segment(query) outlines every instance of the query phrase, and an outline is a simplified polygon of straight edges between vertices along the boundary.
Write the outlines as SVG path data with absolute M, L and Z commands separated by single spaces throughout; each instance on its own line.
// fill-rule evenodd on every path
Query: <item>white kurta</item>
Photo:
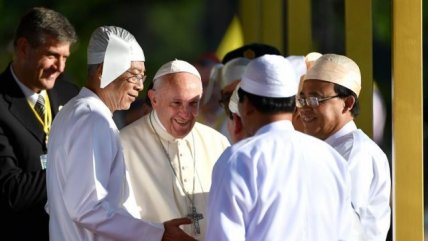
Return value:
M 199 221 L 201 234 L 195 235 L 194 225 L 186 225 L 182 228 L 189 234 L 202 241 L 206 228 L 207 215 L 206 210 L 207 197 L 211 182 L 211 174 L 214 163 L 229 144 L 227 138 L 210 127 L 196 123 L 191 132 L 183 138 L 177 139 L 171 136 L 160 123 L 154 111 L 121 129 L 121 137 L 124 148 L 125 159 L 130 186 L 135 196 L 140 213 L 142 218 L 156 222 L 163 222 L 175 218 L 184 217 L 189 215 L 192 199 L 198 212 L 203 214 L 204 218 Z M 184 190 L 191 195 L 186 196 Z M 172 171 L 172 166 L 177 176 Z
M 294 130 L 290 121 L 278 121 L 264 126 L 252 137 L 243 140 L 232 146 L 225 151 L 217 162 L 214 168 L 212 186 L 209 196 L 207 241 L 241 241 L 246 240 L 259 241 L 310 241 L 314 240 L 321 241 L 346 240 L 343 235 L 349 232 L 351 225 L 350 216 L 352 211 L 350 205 L 349 175 L 346 162 L 336 151 L 324 142 Z
M 132 217 L 123 207 L 123 203 L 128 197 L 128 188 L 125 177 L 125 167 L 118 129 L 113 121 L 111 112 L 103 102 L 90 89 L 82 88 L 78 96 L 68 102 L 57 115 L 51 130 L 48 147 L 47 186 L 48 202 L 47 207 L 50 217 L 50 241 L 93 241 L 144 240 L 161 241 L 164 229 L 162 224 L 154 224 Z
M 351 197 L 352 203 L 360 218 L 367 240 L 385 241 L 390 225 L 391 212 L 390 207 L 391 183 L 389 163 L 385 154 L 378 146 L 378 145 L 359 129 L 352 120 L 340 130 L 325 140 L 328 143 L 338 151 L 348 162 L 351 175 L 352 190 Z

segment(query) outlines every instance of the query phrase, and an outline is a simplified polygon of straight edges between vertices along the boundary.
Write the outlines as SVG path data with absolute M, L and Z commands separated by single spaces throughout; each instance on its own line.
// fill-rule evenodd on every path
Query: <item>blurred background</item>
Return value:
M 12 41 L 14 32 L 20 17 L 32 6 L 44 6 L 58 11 L 65 15 L 75 27 L 79 37 L 79 42 L 75 45 L 68 61 L 64 78 L 75 83 L 80 86 L 84 85 L 86 73 L 86 49 L 91 32 L 100 25 L 117 25 L 129 30 L 136 38 L 144 50 L 146 57 L 146 71 L 149 81 L 144 84 L 148 86 L 157 69 L 163 64 L 175 58 L 186 60 L 193 63 L 203 64 L 203 61 L 212 60 L 216 58 L 220 61 L 225 51 L 235 48 L 240 44 L 247 43 L 245 39 L 238 39 L 230 41 L 227 37 L 233 27 L 246 24 L 240 20 L 240 1 L 236 0 L 81 0 L 64 0 L 60 1 L 48 0 L 0 0 L 0 67 L 1 71 L 6 68 L 12 56 L 13 50 Z M 392 81 L 391 54 L 391 23 L 392 5 L 391 0 L 373 0 L 372 4 L 373 18 L 373 78 L 375 85 L 374 90 L 378 91 L 383 108 L 380 121 L 384 128 L 376 140 L 387 154 L 390 161 L 392 156 L 391 111 L 391 86 Z M 311 5 L 312 16 L 311 18 L 314 52 L 345 54 L 344 25 L 344 0 L 312 0 Z M 428 69 L 426 65 L 427 51 L 426 31 L 423 31 L 424 62 L 423 66 L 424 72 Z M 425 27 L 427 22 L 426 9 L 428 0 L 423 0 L 423 22 Z M 285 41 L 282 46 L 277 46 L 285 57 L 289 55 Z M 423 93 L 427 92 L 426 76 L 424 76 Z M 146 88 L 141 94 L 142 100 L 146 92 Z M 427 98 L 425 94 L 423 102 L 427 104 Z M 424 144 L 428 133 L 424 132 Z M 424 114 L 424 126 L 426 125 L 427 119 Z M 284 0 L 283 8 L 287 7 L 286 0 Z M 424 103 L 424 113 L 427 107 Z M 425 200 L 425 209 L 428 206 Z

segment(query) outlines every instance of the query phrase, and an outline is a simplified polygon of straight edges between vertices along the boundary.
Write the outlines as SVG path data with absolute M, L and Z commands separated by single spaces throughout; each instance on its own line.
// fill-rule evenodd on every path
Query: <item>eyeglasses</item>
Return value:
M 129 71 L 125 71 L 131 74 L 133 75 L 131 77 L 130 75 L 127 79 L 128 82 L 135 84 L 139 83 L 144 84 L 145 79 L 146 81 L 147 76 L 142 74 L 134 74 Z
M 336 96 L 322 97 L 312 96 L 305 98 L 297 98 L 296 105 L 296 106 L 300 108 L 306 106 L 312 107 L 316 107 L 320 105 L 319 104 L 325 101 L 329 100 L 333 98 L 340 97 L 339 95 L 334 95 Z

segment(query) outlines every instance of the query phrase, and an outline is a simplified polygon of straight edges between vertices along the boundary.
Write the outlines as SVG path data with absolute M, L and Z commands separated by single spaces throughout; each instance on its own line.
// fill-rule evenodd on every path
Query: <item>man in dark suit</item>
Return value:
M 58 12 L 44 8 L 33 8 L 22 17 L 15 34 L 14 43 L 15 54 L 13 60 L 0 76 L 0 217 L 2 237 L 7 237 L 7 240 L 48 240 L 48 215 L 44 209 L 47 200 L 45 172 L 46 163 L 44 163 L 47 151 L 47 144 L 50 127 L 53 119 L 63 105 L 71 98 L 78 93 L 78 87 L 65 81 L 57 81 L 58 77 L 63 73 L 67 58 L 70 53 L 70 46 L 76 42 L 77 38 L 74 28 L 66 18 Z

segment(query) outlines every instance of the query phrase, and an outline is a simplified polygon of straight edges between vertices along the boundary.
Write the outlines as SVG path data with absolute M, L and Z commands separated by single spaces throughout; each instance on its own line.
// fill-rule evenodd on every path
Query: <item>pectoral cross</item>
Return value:
M 195 228 L 195 230 L 196 234 L 200 234 L 200 229 L 199 220 L 203 219 L 203 215 L 202 213 L 198 213 L 195 207 L 193 205 L 192 207 L 192 212 L 187 215 L 192 221 Z

